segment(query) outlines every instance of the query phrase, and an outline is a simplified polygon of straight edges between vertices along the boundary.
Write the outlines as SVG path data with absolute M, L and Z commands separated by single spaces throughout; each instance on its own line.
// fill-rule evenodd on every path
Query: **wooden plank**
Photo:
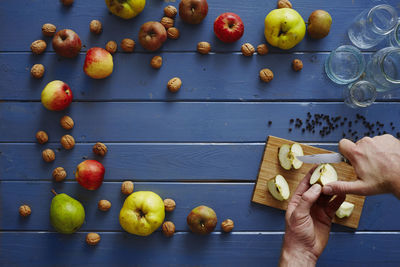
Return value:
M 0 256 L 0 264 L 10 266 L 104 266 L 126 266 L 130 265 L 149 266 L 179 265 L 224 266 L 263 266 L 267 265 L 276 266 L 279 259 L 282 234 L 245 233 L 241 234 L 215 234 L 207 236 L 198 236 L 188 233 L 179 233 L 171 238 L 167 238 L 158 233 L 146 238 L 133 236 L 123 233 L 101 232 L 101 242 L 95 247 L 91 247 L 85 244 L 85 233 L 70 235 L 62 235 L 54 233 L 13 233 L 0 233 L 0 242 L 2 249 Z M 318 266 L 398 266 L 400 262 L 400 256 L 398 252 L 399 234 L 377 234 L 332 234 L 327 247 L 318 262 Z M 32 240 L 36 241 L 32 245 Z
M 49 221 L 49 209 L 53 194 L 49 191 L 53 188 L 58 192 L 64 192 L 79 200 L 84 205 L 86 213 L 86 220 L 80 231 L 122 231 L 118 221 L 119 212 L 125 198 L 120 192 L 121 182 L 105 182 L 97 191 L 89 191 L 83 188 L 75 182 L 54 183 L 50 181 L 33 182 L 29 181 L 18 182 L 2 181 L 0 185 L 0 229 L 10 231 L 53 231 Z M 284 231 L 284 211 L 251 202 L 252 193 L 254 188 L 254 183 L 180 183 L 138 182 L 135 181 L 135 191 L 147 190 L 154 191 L 163 198 L 173 198 L 176 202 L 178 207 L 172 212 L 166 214 L 166 219 L 174 222 L 178 231 L 187 231 L 186 218 L 192 208 L 203 204 L 211 207 L 216 211 L 219 223 L 230 217 L 235 223 L 234 231 Z M 392 195 L 369 196 L 365 203 L 358 230 L 363 231 L 397 231 L 400 217 L 400 207 L 398 200 Z M 29 204 L 33 211 L 29 218 L 19 218 L 18 209 L 21 204 Z M 109 212 L 102 212 L 97 209 L 97 202 L 101 199 L 107 199 L 113 204 Z M 334 225 L 332 231 L 353 232 L 350 228 L 339 225 Z M 221 231 L 218 223 L 215 231 Z M 120 177 L 125 180 L 131 177 Z
M 400 116 L 400 103 L 377 103 L 368 108 L 359 110 L 348 108 L 344 103 L 310 103 L 306 102 L 294 103 L 234 103 L 226 102 L 216 103 L 180 102 L 176 103 L 166 102 L 149 102 L 132 103 L 118 102 L 96 103 L 74 103 L 64 112 L 54 112 L 48 111 L 39 103 L 28 102 L 24 103 L 4 102 L 0 104 L 0 142 L 35 142 L 35 133 L 39 130 L 46 130 L 53 140 L 57 140 L 67 132 L 59 126 L 59 120 L 65 114 L 69 114 L 75 121 L 76 125 L 71 133 L 77 142 L 108 142 L 221 142 L 264 142 L 268 135 L 280 136 L 283 138 L 303 142 L 338 142 L 344 133 L 355 139 L 360 138 L 368 131 L 361 120 L 356 122 L 356 113 L 364 115 L 368 121 L 375 124 L 377 120 L 386 125 L 380 128 L 380 132 L 396 133 L 400 127 L 394 119 Z M 315 114 L 323 113 L 332 116 L 341 116 L 343 121 L 345 117 L 353 121 L 351 128 L 347 123 L 332 131 L 329 135 L 321 136 L 319 131 L 324 125 L 316 126 L 315 133 L 305 131 L 304 133 L 289 122 L 293 118 L 301 118 L 305 124 L 308 112 Z M 391 130 L 390 122 L 394 123 L 395 129 Z M 351 136 L 349 130 L 358 133 Z
M 313 166 L 313 164 L 305 164 L 299 169 L 286 170 L 281 167 L 278 158 L 279 148 L 283 145 L 287 144 L 291 145 L 296 142 L 279 138 L 269 135 L 258 177 L 255 186 L 252 198 L 253 202 L 276 208 L 286 211 L 289 200 L 283 201 L 276 200 L 269 192 L 267 184 L 269 180 L 279 174 L 283 176 L 288 183 L 290 190 L 290 199 L 295 191 L 299 183 Z M 348 194 L 345 200 L 355 205 L 353 212 L 350 217 L 340 219 L 335 216 L 333 222 L 353 228 L 357 228 L 359 223 L 365 199 L 365 197 Z M 334 164 L 339 180 L 350 181 L 357 180 L 357 176 L 354 171 L 354 169 L 351 165 L 344 163 Z M 331 151 L 302 144 L 301 144 L 304 154 L 305 155 L 309 155 L 326 153 L 330 153 Z
M 179 2 L 147 1 L 145 9 L 137 18 L 126 21 L 109 14 L 104 2 L 93 3 L 85 1 L 77 2 L 70 8 L 62 7 L 59 1 L 45 0 L 32 2 L 28 0 L 18 0 L 14 1 L 1 1 L 0 6 L 1 17 L 0 21 L 2 36 L 0 43 L 0 51 L 29 51 L 29 47 L 32 41 L 42 38 L 41 27 L 44 23 L 54 23 L 59 29 L 70 28 L 76 31 L 80 36 L 84 45 L 88 47 L 96 45 L 104 46 L 108 40 L 115 40 L 119 43 L 123 38 L 130 37 L 136 40 L 140 25 L 147 21 L 160 19 L 163 15 L 163 7 L 169 4 L 177 6 Z M 176 21 L 176 26 L 181 30 L 181 36 L 179 40 L 175 41 L 168 40 L 163 47 L 163 51 L 194 51 L 198 41 L 210 41 L 214 51 L 239 51 L 242 43 L 249 42 L 255 45 L 265 41 L 263 33 L 264 29 L 264 20 L 269 11 L 276 8 L 276 1 L 268 1 L 248 0 L 244 6 L 242 2 L 225 0 L 223 1 L 209 1 L 209 12 L 202 24 L 195 26 L 182 23 L 179 16 Z M 316 41 L 307 37 L 291 51 L 329 51 L 342 44 L 349 42 L 346 33 L 347 27 L 356 15 L 366 8 L 367 4 L 362 1 L 349 1 L 345 0 L 331 1 L 320 1 L 317 6 L 313 0 L 298 0 L 293 5 L 306 21 L 313 10 L 318 9 L 324 9 L 331 13 L 333 19 L 333 23 L 330 34 L 324 39 Z M 213 24 L 216 17 L 220 14 L 229 11 L 234 12 L 240 15 L 245 25 L 245 31 L 241 40 L 233 44 L 224 44 L 215 38 L 213 31 Z M 103 33 L 97 37 L 89 32 L 89 24 L 92 19 L 100 19 L 103 23 Z M 144 51 L 141 47 L 137 45 L 136 51 Z M 32 17 L 32 10 L 36 11 Z M 388 1 L 396 4 L 394 0 Z M 48 50 L 52 50 L 50 45 Z

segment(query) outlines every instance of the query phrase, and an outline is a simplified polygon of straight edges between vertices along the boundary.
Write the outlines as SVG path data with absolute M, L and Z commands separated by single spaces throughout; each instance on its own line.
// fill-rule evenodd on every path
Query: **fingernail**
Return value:
M 319 193 L 321 190 L 321 186 L 318 184 L 314 184 L 311 188 L 312 191 L 316 193 Z
M 332 188 L 329 186 L 324 186 L 324 190 L 323 190 L 325 194 L 329 194 L 328 195 L 332 194 Z

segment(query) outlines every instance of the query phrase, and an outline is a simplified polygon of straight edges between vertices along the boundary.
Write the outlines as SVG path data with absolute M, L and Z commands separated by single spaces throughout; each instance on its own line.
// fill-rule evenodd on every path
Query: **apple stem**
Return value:
M 51 189 L 51 192 L 55 195 L 57 195 L 57 192 L 53 189 Z

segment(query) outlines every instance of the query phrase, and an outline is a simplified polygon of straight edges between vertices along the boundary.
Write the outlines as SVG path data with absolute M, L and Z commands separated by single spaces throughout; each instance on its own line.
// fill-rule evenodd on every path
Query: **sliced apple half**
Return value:
M 352 203 L 344 201 L 336 212 L 336 216 L 339 218 L 349 217 L 352 213 L 355 205 Z
M 280 201 L 286 200 L 289 198 L 290 194 L 290 190 L 288 184 L 285 179 L 282 175 L 277 175 L 276 177 L 269 180 L 268 181 L 267 186 L 268 184 L 268 189 L 272 196 L 276 199 Z
M 284 169 L 289 170 L 293 167 L 295 169 L 300 169 L 303 164 L 303 162 L 302 162 L 295 157 L 298 156 L 303 156 L 304 154 L 302 148 L 299 143 L 295 143 L 291 145 L 291 146 L 287 144 L 282 145 L 279 149 L 278 157 L 279 159 L 280 164 Z
M 336 171 L 332 165 L 328 164 L 320 164 L 315 170 L 312 175 L 310 179 L 310 184 L 320 183 L 323 186 L 327 184 L 338 180 L 338 177 Z

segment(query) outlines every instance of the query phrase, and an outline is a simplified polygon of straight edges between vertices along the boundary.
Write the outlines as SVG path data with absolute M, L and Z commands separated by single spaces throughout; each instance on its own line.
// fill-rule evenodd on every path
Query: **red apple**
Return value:
M 237 14 L 228 12 L 224 13 L 217 17 L 214 23 L 214 31 L 217 37 L 222 41 L 228 43 L 234 42 L 240 39 L 242 36 L 244 32 L 244 25 L 241 19 Z
M 99 162 L 95 160 L 85 160 L 78 165 L 75 173 L 75 177 L 79 184 L 85 188 L 89 190 L 94 190 L 98 189 L 101 185 L 103 181 L 105 170 L 104 166 Z
M 79 36 L 72 30 L 68 29 L 64 29 L 59 31 L 54 35 L 52 42 L 53 48 L 57 54 L 64 57 L 71 58 L 75 57 L 79 54 L 82 45 Z
M 206 206 L 199 206 L 195 208 L 194 208 L 187 217 L 187 223 L 191 231 L 195 233 L 204 235 L 207 234 L 211 233 L 215 228 L 217 223 L 217 218 L 216 214 L 213 209 L 210 208 Z
M 139 34 L 139 41 L 142 46 L 147 50 L 151 51 L 155 51 L 159 49 L 167 39 L 167 33 L 164 26 L 159 22 L 154 21 L 150 21 L 143 24 L 140 29 Z
M 68 85 L 62 81 L 56 80 L 47 84 L 43 90 L 41 94 L 41 101 L 45 108 L 49 110 L 58 111 L 64 110 L 66 108 L 71 104 L 73 97 L 72 91 Z
M 181 0 L 180 4 L 179 5 L 179 15 L 184 22 L 191 24 L 197 24 L 201 23 L 208 13 L 208 4 L 206 0 Z
M 102 48 L 98 47 L 93 47 L 87 51 L 83 68 L 85 73 L 90 77 L 96 79 L 102 79 L 108 77 L 113 71 L 113 58 L 111 54 L 106 50 Z

